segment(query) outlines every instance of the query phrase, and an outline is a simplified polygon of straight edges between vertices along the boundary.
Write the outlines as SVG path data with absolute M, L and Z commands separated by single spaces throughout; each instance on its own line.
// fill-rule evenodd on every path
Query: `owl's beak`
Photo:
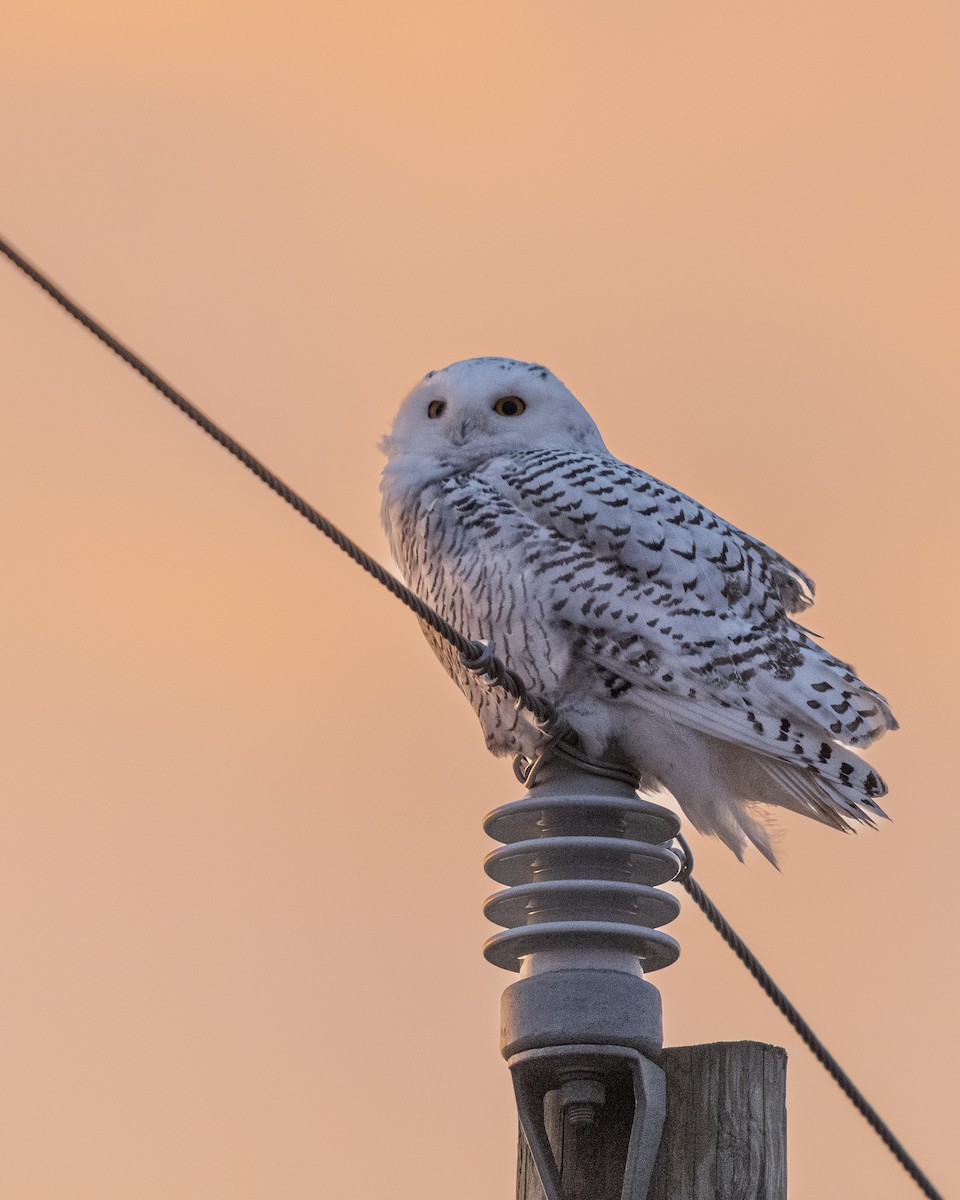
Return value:
M 457 446 L 462 446 L 474 433 L 479 431 L 480 425 L 476 418 L 468 414 L 464 414 L 454 419 L 451 423 L 449 429 L 449 436 L 452 443 Z

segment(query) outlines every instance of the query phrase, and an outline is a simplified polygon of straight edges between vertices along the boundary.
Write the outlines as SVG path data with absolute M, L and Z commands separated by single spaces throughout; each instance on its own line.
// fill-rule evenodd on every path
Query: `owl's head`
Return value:
M 410 455 L 441 462 L 457 469 L 467 469 L 496 456 L 531 449 L 573 449 L 606 453 L 597 425 L 576 398 L 550 371 L 540 365 L 503 358 L 487 357 L 461 361 L 426 375 L 406 398 L 382 447 L 391 462 L 399 456 Z

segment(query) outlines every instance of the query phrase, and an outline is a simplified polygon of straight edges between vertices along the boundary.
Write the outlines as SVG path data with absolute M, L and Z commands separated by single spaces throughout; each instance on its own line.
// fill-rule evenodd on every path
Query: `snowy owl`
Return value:
M 536 363 L 477 357 L 431 372 L 410 392 L 382 446 L 388 459 L 382 478 L 382 520 L 395 558 L 410 586 L 468 638 L 493 640 L 498 656 L 555 706 L 592 758 L 629 766 L 649 792 L 666 787 L 698 830 L 718 836 L 742 858 L 747 839 L 774 860 L 758 806 L 782 806 L 843 830 L 883 814 L 877 803 L 887 787 L 854 751 L 897 725 L 885 700 L 789 618 L 812 603 L 813 582 L 780 555 L 668 485 L 610 455 L 589 412 L 551 372 Z M 473 705 L 492 753 L 534 755 L 544 736 L 500 689 L 484 686 L 444 640 L 425 626 L 433 651 Z

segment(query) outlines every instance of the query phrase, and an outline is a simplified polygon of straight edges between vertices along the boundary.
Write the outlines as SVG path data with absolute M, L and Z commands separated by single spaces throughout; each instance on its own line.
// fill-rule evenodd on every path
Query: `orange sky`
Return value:
M 783 875 L 695 838 L 700 879 L 944 1192 L 956 1187 L 957 1039 L 955 701 L 957 278 L 960 11 L 954 3 L 618 4 L 614 0 L 307 5 L 38 3 L 6 10 L 0 61 L 0 229 L 322 510 L 380 556 L 377 441 L 409 386 L 427 370 L 478 353 L 542 359 L 586 402 L 614 452 L 691 493 L 798 562 L 818 580 L 820 600 L 808 623 L 891 699 L 903 727 L 871 756 L 890 781 L 892 825 L 851 838 L 787 817 L 778 846 Z M 497 1052 L 498 996 L 511 978 L 483 962 L 483 812 L 519 794 L 507 765 L 487 758 L 475 722 L 402 609 L 9 267 L 0 263 L 3 731 L 0 879 L 2 1196 L 18 1200 L 505 1199 L 513 1195 L 514 1115 L 508 1073 Z M 680 963 L 659 975 L 669 1043 L 755 1037 L 788 1047 L 791 1196 L 913 1197 L 916 1191 L 696 911 L 685 911 L 672 930 L 684 946 Z

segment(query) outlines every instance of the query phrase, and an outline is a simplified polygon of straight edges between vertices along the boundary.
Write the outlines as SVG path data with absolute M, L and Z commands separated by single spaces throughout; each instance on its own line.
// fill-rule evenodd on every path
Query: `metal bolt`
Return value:
M 595 1076 L 576 1076 L 565 1080 L 559 1090 L 559 1103 L 568 1121 L 574 1125 L 586 1125 L 593 1124 L 597 1118 L 598 1111 L 605 1103 L 605 1087 L 602 1081 Z

